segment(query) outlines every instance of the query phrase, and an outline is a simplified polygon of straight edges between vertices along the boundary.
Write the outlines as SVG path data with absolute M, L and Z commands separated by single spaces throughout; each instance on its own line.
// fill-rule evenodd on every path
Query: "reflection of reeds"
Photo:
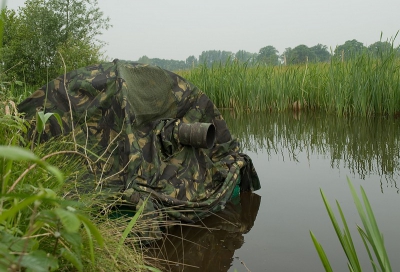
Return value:
M 249 113 L 233 113 L 229 111 L 221 111 L 231 131 L 241 142 L 242 148 L 253 151 L 263 149 L 271 155 L 287 149 L 289 154 L 295 154 L 294 150 L 305 152 L 309 154 L 321 154 L 330 156 L 332 167 L 340 167 L 344 166 L 363 178 L 372 173 L 378 174 L 393 182 L 400 171 L 400 149 L 399 142 L 400 128 L 398 119 L 377 117 L 373 118 L 338 117 L 333 115 L 320 114 L 316 115 L 305 112 L 293 114 L 289 113 Z M 291 159 L 295 159 L 295 155 L 291 155 Z
M 246 63 L 234 62 L 228 62 L 224 65 L 216 64 L 211 67 L 202 66 L 188 71 L 181 71 L 180 74 L 204 91 L 219 108 L 232 108 L 238 111 L 248 110 L 253 111 L 281 111 L 292 108 L 306 110 L 319 110 L 340 115 L 356 114 L 366 116 L 387 114 L 392 115 L 400 111 L 400 77 L 399 60 L 396 54 L 396 48 L 382 54 L 377 58 L 366 52 L 355 59 L 344 62 L 334 59 L 329 63 L 308 63 L 304 65 L 278 66 L 250 66 Z

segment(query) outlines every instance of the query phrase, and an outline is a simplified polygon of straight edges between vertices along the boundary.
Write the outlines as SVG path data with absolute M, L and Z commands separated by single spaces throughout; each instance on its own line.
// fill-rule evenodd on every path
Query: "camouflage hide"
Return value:
M 67 134 L 73 130 L 79 149 L 89 155 L 95 163 L 96 179 L 91 181 L 93 190 L 97 192 L 102 191 L 111 196 L 122 193 L 124 201 L 138 208 L 149 197 L 144 210 L 155 215 L 188 222 L 196 221 L 222 208 L 230 198 L 235 187 L 240 182 L 241 191 L 252 191 L 260 188 L 260 184 L 251 160 L 247 155 L 239 153 L 239 145 L 237 140 L 233 139 L 219 111 L 205 94 L 195 86 L 176 74 L 157 67 L 131 62 L 115 60 L 110 63 L 104 63 L 83 68 L 70 72 L 55 79 L 35 92 L 18 106 L 19 111 L 25 113 L 28 118 L 32 119 L 38 111 L 58 113 L 61 117 L 63 122 L 62 130 L 53 116 L 41 138 L 45 140 L 62 133 Z M 182 144 L 177 136 L 180 123 L 195 123 L 193 122 L 212 123 L 215 128 L 216 137 L 215 144 L 210 148 L 198 148 Z

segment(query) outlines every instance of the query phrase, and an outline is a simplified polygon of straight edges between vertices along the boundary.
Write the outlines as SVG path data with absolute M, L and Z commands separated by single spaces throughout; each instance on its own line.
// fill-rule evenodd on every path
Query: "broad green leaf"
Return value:
M 12 254 L 6 244 L 0 243 L 0 271 L 8 271 L 9 265 L 16 262 L 16 261 L 19 256 L 14 255 Z
M 79 251 L 82 247 L 82 242 L 81 235 L 78 231 L 78 233 L 68 232 L 64 230 L 61 230 L 60 233 L 61 237 L 70 245 L 74 251 Z
M 36 162 L 41 160 L 35 155 L 35 154 L 28 150 L 17 146 L 0 146 L 0 157 L 7 159 L 19 161 L 32 161 Z
M 14 236 L 4 231 L 0 231 L 0 243 L 6 245 L 9 249 L 10 250 L 16 252 L 28 252 L 35 248 L 37 248 L 38 244 L 37 240 L 33 239 L 23 239 L 20 237 Z
M 20 147 L 14 146 L 0 146 L 0 157 L 2 157 L 6 159 L 18 161 L 32 161 L 36 163 L 47 170 L 51 173 L 57 178 L 60 183 L 63 182 L 63 176 L 60 170 L 55 167 L 50 165 L 44 161 L 40 160 L 34 153 L 29 150 Z
M 63 132 L 63 125 L 62 120 L 59 114 L 57 113 L 53 113 L 53 115 L 56 119 L 60 127 L 62 132 Z
M 81 222 L 76 214 L 66 210 L 59 208 L 57 208 L 53 210 L 57 215 L 61 222 L 64 228 L 67 232 L 76 232 L 78 231 L 81 224 Z
M 52 255 L 48 255 L 45 251 L 41 250 L 38 250 L 31 252 L 27 255 L 22 256 L 20 264 L 23 267 L 25 267 L 27 272 L 43 272 L 54 271 L 59 268 L 58 267 L 58 263 L 57 259 L 53 256 Z
M 42 111 L 36 113 L 36 128 L 40 135 L 43 131 L 45 126 L 46 121 L 45 120 L 44 112 Z
M 51 116 L 54 116 L 62 130 L 62 127 L 63 129 L 62 122 L 60 115 L 56 113 L 45 113 L 42 111 L 38 112 L 37 113 L 37 118 L 36 116 L 37 122 L 36 126 L 39 133 L 42 133 L 44 130 L 46 124 Z
M 41 210 L 36 218 L 37 222 L 42 222 L 47 224 L 53 227 L 56 227 L 58 219 L 58 218 L 54 210 Z

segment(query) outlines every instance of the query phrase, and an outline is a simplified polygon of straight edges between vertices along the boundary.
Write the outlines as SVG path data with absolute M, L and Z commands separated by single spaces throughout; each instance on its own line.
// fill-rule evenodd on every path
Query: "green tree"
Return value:
M 101 45 L 93 43 L 87 39 L 81 40 L 77 40 L 70 38 L 57 48 L 57 52 L 61 55 L 56 56 L 53 63 L 55 69 L 55 75 L 61 74 L 65 72 L 64 70 L 68 71 L 74 70 L 92 64 L 102 61 Z M 67 67 L 64 68 L 64 62 Z
M 331 55 L 327 49 L 327 47 L 326 45 L 318 44 L 310 48 L 310 51 L 314 54 L 310 54 L 315 57 L 314 59 L 310 59 L 310 61 L 315 62 L 328 62 L 330 59 Z
M 1 73 L 0 75 L 2 80 L 4 80 L 5 76 L 4 72 L 9 74 L 9 78 L 16 78 L 11 69 L 3 64 L 12 63 L 11 52 L 15 51 L 14 46 L 14 41 L 13 37 L 15 37 L 15 33 L 17 33 L 18 25 L 18 18 L 16 12 L 13 10 L 4 9 L 2 10 L 2 17 L 4 26 L 3 31 L 3 37 L 2 46 L 0 46 L 0 58 L 2 62 Z M 13 64 L 18 66 L 18 63 Z
M 193 56 L 188 56 L 190 57 L 186 58 L 185 62 L 186 64 L 186 68 L 192 68 L 197 66 L 198 65 L 198 61 L 196 57 L 192 55 Z
M 51 0 L 47 1 L 41 0 L 27 0 L 24 7 L 19 8 L 18 12 L 10 11 L 4 11 L 7 15 L 5 19 L 5 41 L 0 56 L 4 66 L 2 71 L 8 71 L 7 76 L 14 76 L 30 84 L 43 84 L 48 78 L 52 78 L 64 72 L 64 65 L 59 53 L 61 53 L 66 65 L 67 71 L 99 61 L 101 55 L 100 48 L 102 43 L 95 39 L 97 35 L 101 34 L 101 30 L 110 27 L 108 18 L 103 18 L 103 14 L 97 7 L 97 0 L 67 0 L 63 1 Z M 17 69 L 12 69 L 15 65 L 19 65 Z
M 286 48 L 286 49 L 281 57 L 285 60 L 284 63 L 289 64 L 298 64 L 305 63 L 312 60 L 316 58 L 315 54 L 312 49 L 309 48 L 305 45 L 299 45 L 294 48 Z
M 356 41 L 358 40 L 352 39 L 354 40 L 350 40 L 346 41 L 343 45 L 338 45 L 334 51 L 334 56 L 340 58 L 344 60 L 349 59 L 351 59 L 361 54 L 366 48 L 363 44 L 363 43 Z
M 98 0 L 48 0 L 47 5 L 50 11 L 54 12 L 58 18 L 62 27 L 59 31 L 61 36 L 65 36 L 65 41 L 72 37 L 75 39 L 83 40 L 87 39 L 100 42 L 96 37 L 102 34 L 102 29 L 108 29 L 110 26 L 108 17 L 104 18 L 103 13 L 98 6 Z M 26 2 L 33 1 L 34 0 L 29 0 Z
M 151 59 L 145 55 L 141 57 L 138 59 L 139 64 L 140 63 L 147 64 L 149 64 L 151 63 Z
M 228 51 L 213 50 L 209 50 L 207 51 L 203 51 L 201 55 L 199 57 L 199 63 L 202 64 L 207 64 L 205 65 L 210 66 L 214 63 L 225 63 L 229 60 L 233 60 L 234 59 L 234 55 L 232 52 Z
M 289 47 L 287 48 L 286 48 L 284 52 L 279 57 L 281 62 L 285 65 L 290 64 L 290 58 L 292 53 L 292 49 L 293 48 Z
M 369 46 L 368 47 L 369 52 L 373 54 L 373 56 L 378 57 L 385 55 L 392 52 L 393 51 L 393 47 L 391 43 L 386 41 L 385 42 L 379 41 L 374 43 Z
M 270 45 L 260 49 L 257 58 L 258 62 L 261 63 L 268 65 L 278 65 L 279 63 L 279 59 L 278 50 L 274 47 Z
M 164 69 L 171 71 L 175 71 L 182 70 L 186 68 L 186 64 L 185 61 L 179 60 L 175 60 L 169 59 L 171 60 L 156 58 L 152 58 L 154 59 L 150 59 L 150 64 L 153 65 L 158 66 Z
M 181 60 L 177 60 L 169 59 L 171 60 L 156 58 L 150 58 L 145 55 L 141 57 L 140 57 L 137 62 L 145 64 L 148 64 L 161 67 L 162 68 L 170 71 L 174 71 L 183 70 L 189 68 L 191 68 L 191 65 L 187 62 Z M 194 62 L 198 61 L 195 58 Z M 189 58 L 189 62 L 190 60 L 190 56 Z
M 247 62 L 252 63 L 257 59 L 257 55 L 256 53 L 252 53 L 244 50 L 240 50 L 235 53 L 235 59 L 240 62 Z

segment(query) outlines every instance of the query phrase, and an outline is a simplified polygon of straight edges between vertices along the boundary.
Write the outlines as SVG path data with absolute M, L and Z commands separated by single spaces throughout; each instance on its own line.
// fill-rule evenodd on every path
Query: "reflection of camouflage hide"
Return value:
M 157 262 L 165 267 L 164 271 L 183 271 L 187 272 L 194 271 L 211 271 L 215 272 L 222 271 L 226 272 L 232 265 L 234 256 L 237 249 L 241 248 L 245 241 L 244 234 L 248 233 L 253 226 L 257 216 L 261 201 L 261 197 L 254 193 L 245 192 L 231 201 L 227 203 L 225 209 L 216 215 L 211 216 L 204 219 L 200 222 L 196 223 L 197 227 L 189 226 L 178 226 L 168 229 L 164 239 L 160 240 L 154 248 L 148 252 Z M 163 256 L 164 260 L 160 260 L 159 256 Z
M 64 133 L 68 133 L 74 128 L 77 141 L 81 148 L 86 147 L 97 161 L 96 169 L 100 172 L 95 185 L 95 189 L 113 193 L 123 192 L 127 201 L 140 205 L 147 196 L 152 195 L 146 207 L 147 210 L 158 210 L 162 209 L 174 218 L 190 222 L 206 216 L 207 212 L 221 209 L 230 197 L 240 177 L 242 190 L 257 190 L 261 186 L 250 159 L 247 155 L 238 153 L 238 142 L 231 135 L 219 111 L 203 92 L 174 73 L 155 67 L 130 62 L 116 61 L 90 66 L 73 71 L 52 81 L 34 93 L 19 105 L 19 110 L 32 118 L 38 109 L 57 113 L 62 117 Z M 179 123 L 201 122 L 214 124 L 216 131 L 216 143 L 211 149 L 203 149 L 181 144 L 177 136 Z M 55 119 L 51 118 L 42 139 L 60 134 L 61 130 Z

